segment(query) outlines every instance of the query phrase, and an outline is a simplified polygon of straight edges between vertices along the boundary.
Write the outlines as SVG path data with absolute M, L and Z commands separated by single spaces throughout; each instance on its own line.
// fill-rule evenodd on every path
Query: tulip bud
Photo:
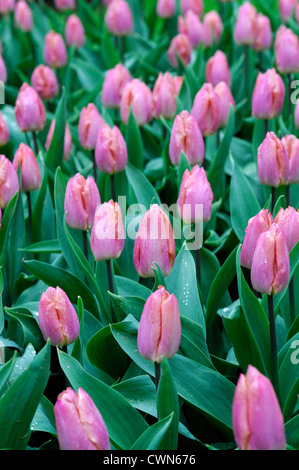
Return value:
M 234 30 L 234 38 L 237 45 L 253 45 L 255 41 L 256 37 L 257 29 L 257 11 L 255 7 L 249 2 L 245 1 L 239 8 Z
M 70 178 L 67 184 L 64 203 L 65 216 L 67 224 L 72 228 L 85 231 L 90 230 L 93 224 L 96 208 L 101 202 L 99 191 L 95 182 L 90 176 L 85 179 L 81 174 L 77 173 L 74 177 Z
M 275 54 L 276 66 L 279 72 L 283 74 L 297 73 L 299 70 L 299 39 L 297 35 L 291 29 L 281 25 L 276 33 L 274 46 Z
M 15 7 L 14 16 L 15 26 L 20 29 L 24 32 L 28 32 L 32 30 L 33 28 L 33 17 L 32 12 L 30 8 L 25 0 L 18 0 Z
M 281 231 L 284 233 L 286 240 L 289 252 L 292 250 L 299 240 L 299 212 L 294 209 L 294 208 L 290 206 L 286 209 L 281 208 L 274 219 L 274 223 L 276 223 Z
M 54 407 L 54 412 L 57 435 L 60 450 L 110 450 L 109 435 L 101 414 L 92 399 L 80 386 L 77 393 L 69 387 L 66 390 L 59 394 Z
M 192 116 L 196 119 L 198 125 L 204 137 L 206 137 L 215 133 L 218 129 L 220 125 L 220 121 L 221 117 L 219 111 L 221 106 L 220 99 L 219 95 L 215 91 L 212 85 L 206 82 L 202 87 L 197 93 L 194 100 L 191 112 Z
M 178 115 L 176 116 L 172 127 L 170 140 L 169 151 L 170 160 L 174 165 L 178 165 L 180 160 L 181 152 L 184 152 L 191 166 L 198 164 L 201 165 L 204 159 L 205 149 L 204 141 L 200 130 L 194 117 L 187 111 L 183 111 Z
M 201 0 L 180 0 L 180 7 L 183 14 L 184 15 L 186 15 L 187 12 L 191 10 L 192 11 L 198 16 L 201 17 L 203 13 L 203 1 Z
M 113 68 L 108 71 L 105 77 L 102 90 L 102 95 L 101 99 L 104 106 L 108 108 L 116 109 L 120 108 L 123 91 L 126 85 L 132 80 L 132 76 L 128 70 L 124 65 L 120 63 Z
M 31 78 L 31 82 L 33 87 L 37 91 L 41 98 L 45 100 L 49 100 L 57 96 L 59 88 L 58 81 L 54 72 L 51 68 L 45 65 L 41 64 L 36 67 L 33 72 Z
M 154 263 L 158 264 L 162 272 L 165 277 L 169 275 L 174 265 L 176 249 L 173 231 L 169 217 L 157 204 L 153 204 L 150 208 L 144 215 L 139 226 L 134 245 L 133 260 L 135 268 L 139 275 L 144 278 L 155 276 L 154 271 Z
M 25 83 L 24 82 L 20 89 L 16 100 L 15 107 L 15 117 L 21 131 L 26 132 L 40 131 L 44 129 L 46 118 L 46 114 L 44 105 L 40 97 L 34 88 Z
M 46 64 L 53 68 L 57 69 L 61 68 L 65 66 L 67 62 L 67 52 L 65 44 L 61 34 L 57 33 L 53 31 L 49 31 L 45 36 L 44 51 L 44 59 Z
M 141 316 L 138 330 L 137 341 L 138 350 L 142 357 L 154 363 L 161 363 L 164 356 L 167 360 L 175 355 L 179 349 L 181 338 L 181 323 L 178 302 L 174 294 L 169 294 L 164 287 L 159 286 L 157 290 L 150 295 L 146 302 Z
M 13 161 L 13 164 L 16 170 L 17 170 L 19 164 L 20 164 L 22 176 L 22 191 L 27 192 L 34 191 L 39 189 L 41 185 L 41 176 L 39 167 L 34 153 L 28 145 L 21 143 L 15 154 Z
M 95 261 L 116 259 L 119 258 L 124 248 L 125 239 L 125 235 L 121 210 L 117 202 L 111 200 L 98 206 L 96 210 L 93 227 L 92 228 L 90 242 L 91 248 L 94 255 Z
M 206 76 L 206 81 L 210 83 L 215 86 L 220 82 L 225 82 L 229 87 L 231 84 L 231 79 L 229 67 L 226 55 L 219 49 L 207 62 L 205 74 Z
M 257 291 L 269 295 L 275 295 L 283 291 L 288 285 L 290 274 L 290 267 L 289 254 L 285 234 L 279 229 L 278 225 L 273 223 L 268 230 L 262 233 L 258 239 L 252 260 L 251 269 L 251 279 L 252 287 Z
M 7 70 L 6 65 L 2 56 L 1 54 L 0 56 L 0 81 L 4 83 L 7 81 Z
M 297 4 L 297 0 L 279 0 L 279 8 L 280 16 L 282 21 L 285 22 L 289 19 L 293 17 L 294 15 Z
M 285 148 L 289 161 L 289 171 L 288 184 L 299 184 L 299 139 L 294 135 L 285 135 L 281 140 L 282 144 Z
M 211 47 L 214 43 L 218 44 L 222 35 L 224 26 L 221 18 L 217 11 L 211 10 L 204 16 L 203 21 L 204 32 L 203 41 L 205 47 Z
M 54 0 L 55 8 L 56 6 L 57 10 L 63 11 L 68 10 L 72 10 L 76 9 L 76 0 Z
M 168 72 L 162 74 L 160 72 L 154 86 L 152 94 L 153 100 L 153 113 L 154 117 L 158 118 L 162 115 L 166 119 L 170 119 L 174 117 L 176 110 L 177 104 L 176 99 L 180 92 L 183 80 L 183 77 L 174 77 Z
M 70 157 L 70 155 L 72 148 L 72 137 L 68 123 L 66 123 L 65 126 L 64 145 L 63 160 L 67 161 Z M 52 140 L 55 129 L 55 119 L 53 119 L 50 125 L 50 127 L 47 136 L 45 146 L 46 151 L 48 151 Z
M 38 314 L 39 325 L 45 341 L 49 339 L 52 346 L 65 346 L 74 342 L 79 337 L 80 327 L 78 317 L 76 312 L 65 292 L 58 286 L 56 288 L 50 287 L 43 293 L 39 301 Z
M 246 375 L 241 374 L 238 380 L 233 400 L 232 415 L 234 435 L 238 446 L 240 450 L 284 450 L 286 447 L 286 442 L 283 417 L 278 400 L 270 380 L 262 374 L 254 367 L 249 364 Z
M 270 20 L 267 16 L 262 14 L 258 13 L 257 17 L 256 28 L 257 28 L 255 41 L 253 45 L 253 49 L 257 51 L 263 51 L 269 49 L 271 47 L 273 39 L 272 34 L 272 30 Z
M 2 146 L 6 145 L 10 138 L 10 134 L 8 126 L 1 113 L 0 114 L 0 146 Z
M 116 36 L 127 36 L 131 34 L 133 30 L 133 17 L 132 12 L 128 4 L 125 0 L 113 0 L 109 4 L 107 8 L 105 17 L 105 21 L 108 31 L 112 34 Z
M 263 74 L 259 71 L 255 84 L 252 97 L 252 113 L 254 117 L 258 119 L 269 120 L 280 115 L 284 103 L 285 93 L 285 87 L 281 76 L 273 69 L 269 69 Z
M 190 172 L 188 169 L 185 170 L 180 187 L 179 196 L 177 203 L 179 212 L 182 219 L 185 223 L 189 224 L 193 223 L 197 224 L 210 221 L 211 216 L 211 212 L 213 197 L 213 193 L 204 168 L 201 168 L 196 164 Z
M 65 30 L 65 34 L 66 42 L 68 46 L 74 46 L 77 48 L 82 47 L 85 43 L 86 40 L 84 27 L 80 19 L 77 15 L 73 14 L 68 17 L 68 18 L 66 22 Z
M 106 173 L 111 175 L 123 171 L 126 167 L 128 159 L 127 149 L 125 140 L 117 125 L 112 128 L 107 124 L 104 125 L 98 132 L 95 154 L 95 160 L 97 165 L 101 172 Z
M 261 234 L 262 233 L 269 229 L 273 222 L 272 214 L 268 212 L 270 210 L 262 209 L 257 215 L 249 219 L 248 224 L 245 230 L 245 235 L 241 250 L 240 259 L 241 265 L 245 267 L 250 269 L 251 267 L 253 255 L 256 247 L 257 242 Z
M 273 132 L 268 132 L 264 140 L 258 149 L 257 161 L 258 173 L 258 177 L 261 184 L 271 186 L 276 188 L 281 185 L 287 183 L 289 174 L 289 160 L 285 148 L 282 143 Z
M 96 146 L 97 137 L 99 129 L 105 124 L 104 120 L 101 116 L 97 108 L 93 103 L 89 103 L 88 105 L 81 110 L 78 127 L 78 131 L 79 139 L 81 146 L 85 149 L 94 150 Z
M 179 65 L 178 57 L 180 61 L 184 66 L 189 65 L 191 58 L 191 44 L 187 35 L 185 34 L 177 34 L 171 41 L 170 47 L 168 49 L 167 53 L 168 59 L 171 65 L 174 69 L 178 69 Z
M 5 15 L 9 14 L 10 12 L 14 10 L 15 6 L 15 0 L 0 0 L 0 14 Z
M 226 82 L 220 82 L 215 86 L 214 90 L 218 95 L 220 99 L 220 120 L 219 127 L 221 127 L 219 128 L 226 127 L 228 121 L 230 109 L 231 104 L 235 111 L 235 101 L 232 94 L 230 89 Z
M 156 10 L 157 16 L 161 18 L 170 18 L 174 16 L 176 12 L 176 0 L 159 0 L 157 1 Z
M 204 37 L 205 31 L 204 27 L 200 20 L 199 16 L 191 10 L 187 10 L 184 17 L 180 15 L 178 18 L 178 30 L 179 34 L 184 34 L 188 36 L 190 42 L 191 48 L 198 48 L 200 44 L 204 41 Z
M 149 87 L 145 83 L 138 79 L 134 79 L 127 84 L 124 89 L 121 101 L 120 109 L 121 119 L 127 125 L 130 111 L 130 108 L 132 108 L 132 112 L 136 121 L 139 126 L 143 126 L 151 121 L 152 117 L 153 103 L 152 93 Z
M 5 208 L 13 197 L 19 190 L 19 185 L 18 176 L 16 171 L 11 161 L 3 155 L 0 155 L 0 207 Z

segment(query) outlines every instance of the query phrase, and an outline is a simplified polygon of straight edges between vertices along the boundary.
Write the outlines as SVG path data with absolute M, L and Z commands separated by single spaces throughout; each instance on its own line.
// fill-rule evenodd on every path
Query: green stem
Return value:
M 107 271 L 108 275 L 109 291 L 112 293 L 114 293 L 114 286 L 112 268 L 112 260 L 106 260 Z M 111 301 L 111 308 L 112 320 L 115 324 L 117 321 L 116 317 Z
M 28 214 L 28 244 L 29 246 L 32 242 L 32 213 L 31 196 L 29 191 L 27 192 L 26 193 L 27 198 Z
M 38 155 L 39 151 L 38 145 L 36 132 L 34 130 L 32 133 L 34 145 L 34 148 L 36 156 Z
M 82 230 L 83 246 L 83 251 L 85 256 L 87 260 L 89 259 L 88 250 L 88 241 L 87 232 L 86 230 Z
M 93 170 L 93 174 L 95 182 L 97 182 L 97 167 L 95 157 L 95 150 L 92 150 L 92 154 Z
M 114 202 L 116 201 L 115 183 L 115 179 L 113 174 L 111 175 L 110 176 L 111 193 L 111 197 Z
M 286 202 L 288 208 L 291 204 L 290 191 L 290 185 L 286 185 Z
M 290 321 L 292 325 L 296 317 L 295 306 L 295 296 L 294 285 L 294 281 L 293 277 L 290 281 L 289 286 L 289 301 L 290 317 Z
M 274 308 L 273 295 L 267 295 L 268 302 L 269 324 L 270 334 L 270 338 L 271 360 L 271 375 L 272 383 L 277 395 L 278 399 L 280 399 L 279 382 L 278 372 L 277 353 L 277 345 L 276 334 L 275 319 Z
M 276 190 L 275 192 L 275 187 L 271 187 L 271 211 L 273 216 L 276 201 L 275 194 Z
M 160 379 L 161 371 L 161 367 L 160 363 L 155 362 L 154 364 L 155 368 L 155 382 L 156 392 L 157 392 Z

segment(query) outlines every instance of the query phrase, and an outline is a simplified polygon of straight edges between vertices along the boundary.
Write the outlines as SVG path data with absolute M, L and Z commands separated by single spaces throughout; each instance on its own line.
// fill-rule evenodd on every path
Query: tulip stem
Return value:
M 245 45 L 244 52 L 244 64 L 245 84 L 245 94 L 247 99 L 248 105 L 250 102 L 250 88 L 249 69 L 249 46 L 247 45 Z
M 112 268 L 112 262 L 109 258 L 109 260 L 106 260 L 106 264 L 107 268 L 108 278 L 109 290 L 113 295 L 114 291 L 114 286 Z M 111 302 L 111 307 L 112 321 L 116 323 L 117 321 L 114 310 L 112 304 L 112 300 Z
M 30 245 L 32 242 L 32 209 L 30 192 L 28 190 L 26 193 L 27 198 L 28 214 L 28 244 Z
M 157 392 L 160 379 L 161 369 L 160 363 L 155 362 L 154 364 L 155 368 L 155 382 L 156 392 Z
M 291 97 L 292 93 L 291 89 L 292 79 L 291 74 L 289 74 L 287 75 L 288 87 L 288 118 L 290 122 L 288 123 L 291 123 L 292 115 L 292 106 Z
M 114 202 L 116 202 L 115 184 L 115 179 L 113 174 L 111 175 L 110 176 L 111 193 L 111 197 Z
M 266 137 L 269 130 L 269 121 L 267 119 L 263 122 L 265 122 L 265 135 Z
M 95 157 L 95 150 L 92 150 L 92 156 L 93 168 L 93 172 L 95 183 L 97 180 L 97 167 Z
M 87 260 L 89 259 L 88 252 L 88 245 L 87 232 L 86 230 L 82 230 L 83 244 L 83 251 L 85 256 Z
M 289 284 L 289 303 L 290 315 L 290 319 L 291 325 L 292 325 L 296 317 L 295 310 L 295 298 L 294 285 L 294 281 L 292 277 Z
M 290 195 L 290 185 L 286 185 L 286 204 L 288 208 L 291 204 Z
M 34 148 L 36 156 L 38 155 L 39 151 L 39 149 L 37 139 L 36 132 L 34 131 L 33 130 L 32 135 L 34 144 Z
M 273 386 L 276 392 L 278 399 L 280 398 L 279 389 L 278 367 L 277 358 L 277 347 L 276 334 L 275 319 L 274 308 L 273 295 L 267 295 L 268 303 L 269 324 L 270 334 L 270 345 L 271 351 L 272 371 L 272 380 Z
M 271 187 L 271 210 L 273 216 L 275 205 L 275 187 Z

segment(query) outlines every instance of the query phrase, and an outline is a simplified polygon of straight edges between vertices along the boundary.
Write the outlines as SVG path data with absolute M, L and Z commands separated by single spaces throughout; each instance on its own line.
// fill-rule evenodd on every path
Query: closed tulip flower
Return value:
M 159 0 L 157 1 L 156 10 L 157 16 L 161 18 L 170 18 L 174 16 L 176 12 L 176 0 Z
M 133 17 L 132 12 L 128 4 L 125 0 L 112 0 L 112 2 L 108 5 L 105 17 L 105 22 L 107 26 L 108 31 L 112 34 L 116 36 L 129 36 L 133 31 Z
M 194 100 L 191 112 L 192 116 L 196 119 L 198 125 L 204 137 L 206 137 L 215 133 L 219 129 L 221 116 L 219 111 L 221 104 L 219 95 L 215 91 L 212 85 L 206 82 L 202 87 L 197 93 Z
M 158 264 L 164 276 L 168 276 L 173 268 L 176 250 L 173 231 L 169 217 L 157 204 L 153 204 L 150 208 L 144 215 L 139 226 L 134 245 L 133 260 L 135 268 L 139 275 L 144 278 L 154 277 L 154 271 L 155 263 Z
M 289 19 L 293 17 L 297 4 L 297 0 L 279 0 L 279 10 L 280 16 L 282 21 L 285 22 Z
M 178 57 L 180 61 L 184 66 L 189 64 L 191 60 L 191 44 L 187 35 L 185 34 L 177 34 L 171 41 L 170 45 L 167 52 L 168 59 L 171 65 L 174 69 L 178 69 L 179 65 Z
M 44 50 L 44 60 L 47 65 L 56 69 L 63 68 L 66 64 L 68 59 L 67 54 L 67 50 L 63 38 L 61 34 L 54 32 L 52 30 L 45 35 Z
M 273 132 L 268 132 L 264 140 L 258 149 L 257 162 L 259 183 L 276 188 L 283 184 L 287 183 L 289 175 L 289 162 L 286 150 L 281 141 Z
M 105 124 L 105 122 L 94 103 L 89 103 L 87 106 L 82 108 L 79 119 L 78 130 L 79 139 L 81 146 L 85 149 L 90 150 L 94 150 L 96 146 L 97 137 L 99 129 Z
M 28 83 L 23 83 L 20 89 L 16 100 L 15 107 L 15 117 L 21 131 L 24 132 L 29 132 L 40 131 L 44 129 L 45 124 L 46 120 L 46 116 L 45 107 L 39 95 L 35 89 L 27 84 Z
M 286 441 L 283 416 L 278 400 L 270 380 L 262 374 L 254 367 L 249 364 L 246 375 L 241 374 L 238 380 L 233 400 L 232 415 L 234 433 L 236 442 L 240 450 L 284 450 L 286 447 Z
M 18 0 L 15 7 L 14 14 L 14 19 L 16 27 L 21 29 L 24 32 L 28 32 L 32 30 L 33 28 L 33 17 L 32 12 L 29 6 L 25 0 Z
M 285 74 L 297 73 L 299 70 L 299 39 L 297 35 L 293 31 L 293 30 L 283 25 L 281 25 L 276 33 L 274 46 L 275 52 L 276 67 L 280 73 Z
M 107 72 L 104 80 L 101 99 L 103 104 L 106 108 L 119 109 L 121 105 L 121 101 L 124 89 L 127 84 L 132 81 L 132 77 L 129 71 L 122 63 L 118 64 Z
M 50 287 L 43 293 L 40 299 L 38 309 L 38 317 L 39 325 L 45 341 L 49 339 L 52 346 L 65 346 L 73 343 L 79 337 L 80 327 L 78 317 L 76 312 L 72 304 L 64 291 L 58 286 L 56 288 Z
M 59 90 L 59 86 L 57 78 L 53 70 L 49 67 L 45 65 L 41 64 L 34 68 L 31 78 L 31 83 L 34 88 L 38 93 L 42 99 L 47 100 L 45 101 L 55 98 L 57 95 Z
M 0 113 L 0 146 L 3 146 L 7 144 L 10 138 L 10 134 L 8 126 L 4 118 L 3 117 L 2 113 Z
M 57 10 L 61 11 L 72 10 L 76 9 L 76 0 L 54 0 L 54 4 L 57 9 Z
M 221 18 L 219 14 L 214 10 L 212 10 L 205 14 L 203 20 L 204 34 L 203 38 L 203 42 L 205 47 L 211 47 L 214 43 L 218 44 L 222 35 L 224 26 Z
M 158 77 L 154 85 L 152 94 L 153 102 L 153 113 L 154 117 L 158 118 L 162 116 L 167 119 L 170 119 L 174 117 L 176 111 L 177 103 L 176 99 L 180 92 L 183 80 L 183 77 L 173 76 L 168 72 L 164 73 L 159 73 Z
M 6 15 L 10 13 L 10 12 L 14 10 L 15 6 L 15 0 L 0 0 L 0 14 Z
M 253 256 L 251 267 L 251 282 L 254 289 L 259 292 L 269 295 L 275 295 L 283 291 L 288 285 L 290 274 L 290 267 L 289 254 L 286 237 L 277 224 L 273 223 L 268 230 L 262 233 L 258 239 L 256 247 Z
M 140 126 L 144 126 L 152 120 L 153 114 L 153 103 L 152 92 L 148 86 L 145 83 L 138 79 L 134 79 L 127 84 L 124 89 L 121 101 L 120 112 L 122 121 L 126 124 L 128 123 L 129 114 L 131 109 L 137 124 Z
M 285 95 L 285 87 L 281 76 L 273 69 L 269 69 L 263 74 L 259 71 L 255 84 L 252 97 L 252 115 L 258 119 L 269 120 L 280 115 L 284 103 Z
M 220 82 L 225 82 L 229 87 L 231 84 L 231 79 L 229 67 L 226 55 L 220 50 L 219 50 L 207 61 L 205 74 L 206 78 L 206 82 L 211 83 L 214 87 Z
M 63 159 L 65 161 L 69 160 L 72 148 L 72 137 L 68 123 L 66 123 L 65 126 L 64 144 Z M 52 140 L 55 129 L 55 119 L 53 119 L 50 125 L 46 140 L 45 147 L 46 151 L 48 151 Z
M 226 82 L 221 81 L 215 86 L 214 90 L 218 95 L 220 99 L 220 120 L 219 127 L 221 128 L 226 127 L 228 121 L 230 109 L 231 105 L 235 111 L 235 101 L 231 91 L 229 87 Z
M 179 196 L 177 203 L 180 215 L 183 221 L 188 224 L 193 223 L 197 224 L 210 221 L 211 216 L 211 212 L 213 197 L 213 193 L 204 168 L 201 168 L 197 165 L 195 165 L 192 170 L 185 170 L 180 187 Z
M 7 70 L 5 62 L 1 54 L 0 55 L 0 81 L 4 83 L 7 81 Z
M 273 41 L 273 37 L 270 19 L 265 15 L 259 13 L 257 16 L 257 20 L 256 27 L 257 28 L 255 41 L 253 45 L 253 49 L 259 52 L 262 51 L 270 49 Z
M 285 148 L 289 161 L 289 169 L 288 184 L 299 184 L 299 139 L 293 134 L 284 136 L 281 140 L 282 144 Z
M 125 239 L 125 235 L 121 210 L 117 202 L 111 200 L 98 206 L 96 210 L 93 227 L 92 228 L 90 242 L 91 248 L 94 255 L 95 261 L 116 259 L 119 258 L 124 248 Z
M 201 17 L 203 13 L 203 1 L 201 0 L 180 0 L 180 7 L 183 14 L 184 15 L 190 10 L 194 12 L 197 16 Z
M 275 218 L 274 221 L 278 226 L 280 230 L 284 233 L 286 240 L 289 252 L 292 250 L 299 240 L 299 212 L 295 210 L 296 209 L 290 206 L 286 209 L 280 208 L 280 209 Z
M 255 42 L 257 30 L 257 11 L 255 7 L 249 2 L 245 1 L 239 8 L 234 30 L 234 38 L 237 45 L 247 45 L 252 46 Z
M 173 294 L 169 294 L 164 287 L 159 286 L 157 290 L 150 295 L 146 302 L 141 316 L 138 330 L 137 341 L 138 350 L 142 357 L 154 363 L 160 364 L 164 358 L 169 359 L 175 355 L 179 349 L 181 338 L 181 323 L 179 311 L 178 302 L 176 298 Z
M 108 432 L 104 421 L 100 412 L 91 398 L 80 386 L 77 393 L 69 387 L 59 394 L 54 407 L 54 412 L 57 435 L 60 450 L 110 450 L 110 445 Z
M 39 167 L 34 153 L 28 145 L 21 143 L 16 152 L 13 160 L 13 164 L 16 170 L 20 164 L 22 176 L 22 191 L 27 192 L 34 191 L 39 189 L 41 185 L 41 176 Z
M 73 14 L 68 17 L 68 18 L 66 22 L 65 30 L 65 34 L 66 42 L 68 46 L 73 46 L 77 48 L 82 47 L 85 43 L 86 40 L 84 27 L 81 20 L 80 19 L 77 15 Z
M 77 173 L 74 177 L 70 178 L 67 184 L 64 202 L 64 209 L 66 214 L 65 216 L 67 224 L 72 228 L 85 231 L 90 230 L 94 222 L 95 211 L 97 207 L 101 202 L 99 191 L 94 180 L 90 176 L 85 179 L 81 174 Z
M 0 207 L 4 208 L 8 205 L 10 201 L 19 190 L 19 185 L 18 176 L 16 171 L 11 161 L 3 155 L 0 155 Z
M 188 160 L 190 165 L 201 165 L 204 159 L 205 149 L 204 141 L 200 130 L 194 117 L 187 111 L 183 111 L 176 116 L 172 127 L 169 148 L 169 154 L 171 161 L 174 165 L 178 165 L 180 160 L 181 152 L 184 152 Z
M 257 215 L 249 219 L 248 224 L 245 230 L 245 236 L 242 245 L 240 257 L 240 261 L 241 265 L 245 267 L 250 269 L 251 267 L 254 252 L 259 238 L 262 233 L 269 229 L 273 222 L 273 218 L 269 210 L 262 209 Z
M 191 47 L 195 49 L 199 47 L 200 44 L 204 42 L 205 29 L 198 15 L 191 10 L 188 10 L 183 17 L 181 14 L 178 18 L 178 31 L 180 34 L 184 34 L 188 36 L 190 43 Z
M 95 159 L 97 166 L 101 172 L 112 175 L 123 171 L 126 167 L 128 159 L 127 149 L 125 139 L 117 126 L 110 127 L 108 124 L 104 124 L 98 132 L 95 154 Z

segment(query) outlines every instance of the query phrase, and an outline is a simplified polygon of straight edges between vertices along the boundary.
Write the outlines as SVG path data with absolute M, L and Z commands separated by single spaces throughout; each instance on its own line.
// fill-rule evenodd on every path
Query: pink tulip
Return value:
M 201 17 L 203 13 L 203 1 L 201 0 L 180 0 L 180 7 L 183 14 L 184 15 L 186 15 L 187 12 L 191 10 L 192 11 L 198 16 Z
M 157 1 L 156 10 L 157 16 L 163 18 L 170 18 L 174 16 L 176 12 L 176 0 L 159 0 Z
M 117 202 L 110 200 L 109 202 L 105 202 L 97 207 L 95 215 L 94 222 L 91 233 L 90 243 L 92 251 L 94 255 L 95 261 L 116 259 L 119 258 L 124 248 L 125 239 L 125 235 L 121 210 Z
M 60 450 L 110 450 L 110 445 L 108 432 L 104 421 L 101 414 L 92 399 L 80 386 L 77 393 L 69 387 L 66 390 L 59 394 L 54 407 L 55 422 Z
M 0 0 L 0 14 L 6 15 L 10 13 L 10 12 L 14 10 L 15 6 L 15 0 Z
M 205 149 L 204 141 L 200 130 L 194 117 L 187 111 L 183 111 L 176 116 L 172 128 L 169 149 L 169 155 L 173 165 L 178 165 L 180 160 L 181 152 L 184 152 L 191 166 L 196 164 L 201 165 L 204 159 Z
M 21 131 L 23 132 L 42 131 L 45 125 L 46 117 L 45 107 L 39 95 L 35 89 L 27 84 L 28 83 L 23 83 L 20 89 L 16 100 L 15 107 L 15 117 Z
M 205 47 L 211 47 L 214 43 L 218 44 L 222 35 L 224 27 L 222 20 L 220 16 L 217 11 L 211 10 L 204 16 L 203 21 L 204 33 L 203 38 L 203 42 Z
M 106 123 L 100 114 L 97 108 L 93 103 L 89 103 L 88 105 L 81 110 L 78 127 L 78 131 L 79 139 L 81 146 L 85 149 L 94 150 L 96 146 L 97 137 L 99 129 Z
M 139 126 L 144 126 L 152 120 L 153 102 L 152 93 L 150 89 L 145 83 L 138 79 L 134 79 L 125 86 L 121 100 L 120 111 L 122 121 L 127 124 L 131 107 L 132 112 L 136 121 Z
M 146 302 L 141 316 L 138 330 L 137 341 L 138 350 L 142 357 L 154 363 L 161 363 L 164 357 L 169 359 L 175 355 L 179 349 L 181 338 L 181 323 L 178 302 L 176 298 L 173 294 L 169 294 L 164 287 L 159 286 L 157 290 L 150 295 Z
M 164 73 L 159 73 L 158 77 L 154 85 L 152 94 L 153 102 L 153 114 L 156 119 L 162 116 L 167 119 L 173 118 L 175 114 L 177 105 L 176 99 L 180 92 L 183 80 L 183 77 L 174 77 L 168 72 Z
M 46 64 L 55 69 L 61 68 L 65 66 L 68 60 L 66 47 L 63 38 L 60 33 L 57 33 L 52 30 L 45 35 L 44 50 L 44 59 Z
M 14 15 L 14 19 L 16 27 L 21 29 L 24 32 L 28 32 L 32 30 L 33 28 L 33 17 L 32 12 L 28 4 L 25 0 L 18 0 L 15 7 Z
M 4 118 L 3 117 L 2 113 L 0 113 L 0 146 L 3 146 L 7 144 L 10 138 L 10 134 L 8 126 Z
M 290 265 L 289 254 L 286 237 L 277 224 L 273 223 L 268 230 L 262 233 L 258 239 L 252 260 L 251 269 L 251 279 L 252 287 L 257 291 L 269 295 L 275 295 L 285 290 L 288 285 L 290 274 Z
M 112 34 L 116 36 L 127 36 L 131 34 L 133 30 L 133 17 L 132 12 L 128 4 L 125 0 L 113 0 L 109 4 L 106 11 L 105 20 L 108 30 Z
M 279 72 L 283 74 L 297 73 L 299 70 L 299 39 L 297 35 L 289 28 L 283 25 L 281 25 L 276 33 L 274 46 L 275 54 L 276 66 Z
M 125 140 L 117 125 L 112 128 L 107 124 L 103 124 L 105 125 L 99 129 L 97 139 L 95 154 L 95 159 L 97 166 L 102 173 L 113 174 L 123 171 L 126 167 L 128 159 L 127 148 Z
M 16 152 L 13 161 L 13 165 L 17 171 L 19 164 L 21 168 L 22 178 L 22 191 L 27 192 L 34 191 L 39 189 L 41 185 L 41 176 L 39 167 L 34 153 L 28 145 L 21 143 L 18 148 Z
M 139 275 L 144 278 L 150 277 L 154 277 L 154 263 L 158 264 L 162 272 L 165 277 L 169 275 L 173 267 L 176 253 L 175 242 L 173 231 L 169 217 L 157 204 L 153 204 L 150 208 L 144 215 L 139 226 L 135 241 L 133 255 L 133 260 L 135 268 Z
M 289 206 L 289 207 L 285 209 L 281 208 L 280 209 L 275 218 L 274 221 L 278 226 L 280 230 L 284 233 L 286 240 L 289 253 L 292 250 L 299 240 L 299 212 L 294 209 L 294 208 Z
M 246 375 L 241 374 L 238 380 L 233 400 L 233 407 L 232 411 L 233 427 L 236 442 L 240 450 L 284 450 L 286 447 L 286 441 L 283 416 L 278 400 L 270 380 L 262 374 L 254 367 L 249 364 Z
M 55 7 L 59 10 L 61 11 L 72 10 L 76 9 L 76 0 L 54 0 Z
M 219 112 L 221 106 L 220 99 L 219 95 L 215 91 L 212 85 L 206 82 L 202 87 L 197 93 L 194 100 L 191 112 L 191 115 L 195 118 L 200 129 L 204 137 L 214 134 L 218 130 L 220 123 L 221 116 Z
M 39 325 L 45 341 L 50 340 L 52 346 L 65 346 L 74 342 L 79 337 L 80 327 L 78 317 L 76 312 L 65 292 L 58 286 L 56 288 L 50 287 L 43 293 L 39 301 L 38 316 Z
M 206 81 L 210 83 L 215 87 L 219 82 L 225 82 L 229 86 L 231 86 L 231 79 L 229 67 L 226 55 L 219 49 L 207 62 L 205 76 L 206 74 Z
M 273 69 L 269 69 L 263 74 L 259 71 L 255 84 L 252 97 L 252 113 L 255 118 L 260 119 L 269 120 L 280 115 L 284 103 L 285 93 L 285 87 L 281 76 Z
M 94 180 L 90 176 L 85 179 L 81 174 L 77 173 L 74 177 L 70 178 L 67 184 L 64 203 L 65 216 L 67 224 L 72 228 L 85 231 L 90 230 L 93 224 L 96 208 L 101 202 L 99 191 Z
M 77 48 L 81 47 L 84 45 L 86 40 L 84 27 L 80 19 L 77 15 L 73 14 L 68 17 L 68 18 L 66 22 L 65 30 L 65 34 L 66 42 L 68 46 L 74 46 Z
M 3 155 L 0 155 L 0 207 L 4 208 L 8 205 L 10 201 L 19 190 L 19 185 L 18 176 L 16 171 L 11 161 Z
M 31 78 L 31 83 L 43 100 L 49 100 L 56 97 L 59 90 L 59 86 L 57 78 L 53 70 L 49 67 L 45 65 L 41 64 L 34 68 Z
M 7 70 L 5 62 L 1 54 L 0 55 L 0 81 L 4 83 L 7 81 Z
M 189 65 L 191 58 L 191 44 L 187 35 L 185 34 L 177 34 L 171 41 L 170 45 L 167 51 L 168 59 L 171 65 L 174 69 L 178 69 L 179 65 L 178 57 L 180 61 L 184 66 Z
M 211 212 L 213 197 L 213 193 L 204 168 L 201 168 L 196 164 L 190 172 L 188 169 L 185 170 L 180 187 L 179 196 L 177 203 L 179 212 L 182 219 L 186 224 L 208 222 L 211 217 Z
M 293 17 L 294 15 L 297 4 L 297 0 L 279 0 L 279 8 L 280 16 L 283 22 L 286 22 L 288 19 Z
M 226 127 L 228 121 L 230 109 L 231 105 L 235 111 L 235 101 L 231 91 L 227 83 L 222 81 L 223 82 L 219 82 L 215 87 L 214 90 L 218 95 L 220 99 L 220 121 L 219 126 L 220 128 L 225 127 Z
M 281 140 L 282 144 L 285 148 L 289 161 L 289 171 L 288 184 L 299 184 L 299 139 L 294 135 L 285 135 Z
M 121 100 L 125 86 L 132 80 L 132 76 L 128 70 L 122 63 L 118 64 L 107 72 L 104 81 L 102 91 L 102 103 L 105 107 L 109 108 L 116 109 L 120 108 Z
M 276 187 L 287 183 L 289 174 L 289 160 L 285 148 L 282 143 L 273 132 L 268 132 L 264 140 L 258 149 L 257 161 L 258 173 L 258 177 L 261 184 Z
M 258 13 L 257 18 L 256 28 L 257 28 L 255 41 L 253 45 L 253 49 L 257 51 L 262 51 L 270 49 L 273 41 L 271 23 L 269 18 L 265 15 Z
M 68 123 L 66 123 L 65 126 L 64 145 L 63 160 L 67 161 L 68 160 L 69 160 L 72 148 L 72 137 Z M 49 130 L 47 136 L 45 146 L 46 151 L 48 151 L 52 140 L 55 129 L 55 120 L 54 118 L 51 122 Z
M 180 15 L 178 18 L 178 30 L 179 34 L 184 34 L 188 36 L 190 42 L 191 48 L 198 48 L 201 43 L 203 43 L 205 34 L 205 29 L 203 25 L 200 20 L 199 16 L 191 10 L 188 10 L 185 14 L 185 16 Z
M 249 2 L 245 1 L 239 8 L 234 30 L 234 38 L 237 45 L 248 45 L 252 46 L 255 42 L 257 31 L 257 11 L 255 7 Z
M 251 267 L 253 255 L 259 238 L 262 233 L 269 229 L 273 222 L 272 214 L 268 212 L 270 210 L 262 209 L 257 215 L 249 219 L 248 224 L 245 230 L 245 235 L 241 250 L 240 259 L 241 265 L 245 267 L 250 269 Z

